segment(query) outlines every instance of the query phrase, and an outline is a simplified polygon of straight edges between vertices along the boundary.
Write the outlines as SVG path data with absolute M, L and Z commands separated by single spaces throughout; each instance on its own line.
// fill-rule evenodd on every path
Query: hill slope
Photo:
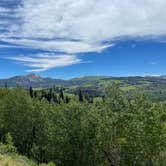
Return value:
M 152 76 L 141 77 L 137 76 L 129 77 L 121 77 L 101 76 L 88 76 L 77 78 L 72 79 L 68 80 L 56 79 L 48 77 L 45 78 L 35 74 L 28 74 L 30 75 L 22 76 L 17 76 L 7 79 L 0 79 L 0 87 L 6 87 L 4 86 L 13 87 L 18 87 L 16 86 L 23 87 L 31 87 L 29 86 L 36 87 L 51 87 L 55 85 L 56 86 L 68 86 L 66 87 L 73 86 L 91 86 L 89 85 L 97 86 L 113 82 L 119 83 L 122 86 L 126 85 L 131 86 L 148 84 L 163 85 L 165 85 L 166 83 L 166 76 L 150 77 Z
M 81 88 L 84 92 L 89 94 L 93 96 L 101 96 L 104 94 L 105 86 L 106 88 L 108 84 L 114 83 L 118 84 L 123 91 L 127 91 L 127 92 L 135 90 L 135 89 L 143 91 L 147 93 L 151 98 L 151 99 L 158 100 L 166 100 L 166 76 L 160 76 L 154 77 L 150 76 L 142 77 L 138 76 L 128 77 L 122 77 L 100 76 L 89 76 L 71 79 L 72 80 L 65 80 L 50 78 L 49 77 L 45 78 L 42 77 L 38 75 L 32 74 L 30 74 L 26 76 L 18 76 L 7 79 L 0 79 L 0 87 L 6 87 L 4 86 L 11 87 L 21 87 L 28 88 L 31 86 L 35 88 L 50 88 L 54 86 L 57 87 L 63 87 L 65 88 L 67 93 L 75 93 Z

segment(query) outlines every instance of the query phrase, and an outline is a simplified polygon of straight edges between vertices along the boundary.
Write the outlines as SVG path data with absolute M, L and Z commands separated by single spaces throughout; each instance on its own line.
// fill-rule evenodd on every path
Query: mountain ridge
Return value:
M 39 75 L 33 74 L 30 74 L 26 75 L 20 75 L 4 79 L 0 79 L 0 87 L 8 86 L 9 87 L 18 87 L 16 86 L 23 87 L 31 87 L 29 86 L 36 87 L 49 87 L 54 85 L 55 84 L 65 84 L 65 80 L 58 79 L 54 79 L 49 77 L 42 77 Z
M 29 86 L 36 87 L 51 87 L 55 85 L 58 86 L 70 86 L 75 85 L 79 86 L 83 85 L 87 83 L 92 84 L 98 84 L 102 81 L 113 81 L 115 80 L 121 82 L 119 81 L 131 82 L 131 86 L 132 84 L 136 84 L 140 81 L 146 81 L 162 83 L 166 83 L 166 76 L 134 76 L 122 77 L 104 76 L 86 76 L 78 77 L 67 80 L 59 79 L 48 77 L 43 77 L 39 75 L 32 73 L 31 74 L 25 75 L 20 75 L 4 79 L 0 79 L 0 87 L 6 87 L 4 86 L 13 87 L 18 87 L 16 86 L 23 87 L 31 87 Z

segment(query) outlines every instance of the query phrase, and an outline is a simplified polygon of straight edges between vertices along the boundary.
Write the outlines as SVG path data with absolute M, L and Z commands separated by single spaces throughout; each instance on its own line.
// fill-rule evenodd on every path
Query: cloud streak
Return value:
M 0 3 L 0 13 L 4 18 L 0 23 L 5 26 L 3 27 L 0 40 L 20 46 L 34 49 L 38 49 L 50 52 L 50 57 L 44 58 L 45 62 L 36 64 L 37 56 L 39 55 L 34 55 L 34 58 L 24 56 L 24 62 L 34 61 L 34 65 L 26 64 L 30 67 L 36 67 L 45 70 L 50 68 L 46 66 L 46 62 L 50 67 L 59 67 L 59 61 L 63 61 L 61 66 L 64 66 L 64 54 L 68 57 L 75 59 L 79 53 L 96 52 L 100 52 L 112 46 L 116 40 L 127 37 L 132 38 L 155 38 L 166 35 L 166 12 L 165 8 L 166 4 L 166 0 L 123 0 L 125 1 L 117 0 L 55 0 L 17 0 L 17 5 L 13 6 L 13 1 L 9 0 L 8 2 L 13 7 L 6 7 L 3 2 Z M 58 57 L 58 62 L 55 53 L 62 54 L 62 58 Z M 48 59 L 54 59 L 54 66 Z M 13 13 L 13 18 L 8 17 L 12 11 Z M 20 61 L 17 56 L 12 58 L 12 59 Z M 74 63 L 68 63 L 67 58 L 66 64 L 70 65 Z M 79 61 L 75 61 L 75 63 L 79 63 Z
M 61 41 L 55 40 L 47 40 L 43 41 L 41 40 L 23 39 L 7 39 L 5 38 L 1 41 L 8 42 L 14 44 L 15 44 L 20 47 L 23 46 L 27 47 L 28 48 L 40 49 L 42 50 L 53 51 L 64 52 L 68 54 L 75 54 L 89 52 L 100 52 L 109 47 L 113 46 L 113 44 L 108 44 L 90 43 L 78 41 L 69 41 L 65 40 Z M 12 45 L 11 47 L 13 47 Z
M 82 60 L 73 55 L 63 55 L 45 54 L 37 54 L 34 57 L 34 55 L 26 57 L 28 56 L 7 57 L 9 58 L 7 59 L 11 59 L 19 62 L 33 69 L 28 69 L 27 72 L 39 72 L 47 70 L 53 68 L 57 67 L 61 67 L 76 64 L 82 62 L 80 61 Z

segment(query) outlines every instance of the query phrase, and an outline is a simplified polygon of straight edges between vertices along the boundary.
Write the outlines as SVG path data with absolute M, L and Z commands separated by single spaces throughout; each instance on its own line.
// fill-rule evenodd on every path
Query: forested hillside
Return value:
M 80 89 L 78 94 L 69 95 L 61 89 L 58 93 L 55 89 L 37 91 L 32 88 L 28 90 L 17 88 L 13 89 L 3 88 L 0 89 L 0 139 L 3 144 L 12 144 L 20 154 L 24 155 L 36 161 L 36 163 L 47 163 L 52 162 L 59 166 L 145 166 L 165 166 L 166 160 L 166 102 L 152 102 L 143 94 L 136 91 L 130 99 L 127 93 L 119 89 L 117 85 L 113 86 L 107 86 L 105 90 L 105 96 L 101 98 L 86 97 Z
M 114 83 L 119 85 L 120 89 L 132 96 L 132 95 L 135 90 L 138 91 L 144 91 L 149 98 L 154 101 L 162 101 L 166 100 L 166 76 L 152 76 L 140 77 L 136 76 L 130 77 L 122 77 L 100 76 L 88 76 L 67 80 L 55 79 L 47 77 L 46 78 L 35 74 L 28 74 L 30 75 L 22 76 L 17 76 L 7 79 L 0 79 L 0 87 L 4 87 L 13 88 L 19 87 L 23 88 L 28 89 L 32 87 L 39 90 L 52 88 L 57 89 L 59 92 L 59 88 L 63 88 L 64 89 L 66 93 L 72 94 L 76 94 L 81 89 L 84 93 L 88 93 L 90 96 L 97 97 L 101 97 L 105 95 L 105 89 L 109 84 L 113 84 Z

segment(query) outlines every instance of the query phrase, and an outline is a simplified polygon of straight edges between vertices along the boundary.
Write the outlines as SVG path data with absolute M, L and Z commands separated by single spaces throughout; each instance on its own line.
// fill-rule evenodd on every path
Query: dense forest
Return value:
M 8 146 L 9 150 L 15 151 L 32 159 L 38 163 L 47 163 L 51 162 L 58 166 L 165 166 L 166 160 L 166 102 L 155 102 L 148 99 L 144 94 L 137 91 L 130 97 L 125 93 L 116 85 L 110 85 L 105 90 L 105 96 L 98 98 L 94 98 L 86 93 L 86 94 L 79 90 L 77 94 L 65 94 L 62 88 L 58 91 L 52 88 L 45 90 L 34 90 L 32 87 L 27 90 L 19 88 L 0 88 L 0 139 L 3 144 Z

